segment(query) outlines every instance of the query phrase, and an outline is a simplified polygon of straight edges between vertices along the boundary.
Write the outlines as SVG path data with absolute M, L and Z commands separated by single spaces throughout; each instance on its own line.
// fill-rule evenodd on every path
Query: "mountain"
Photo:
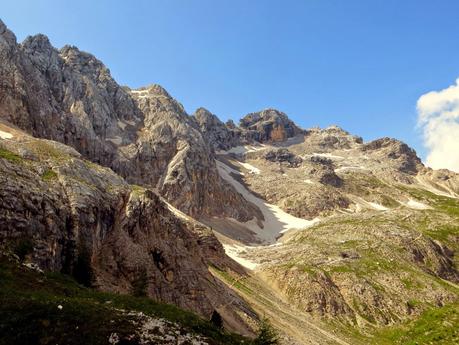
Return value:
M 220 319 L 226 329 L 253 338 L 264 316 L 277 330 L 281 344 L 404 344 L 408 342 L 450 344 L 457 340 L 459 283 L 458 261 L 459 237 L 459 174 L 446 170 L 432 170 L 424 165 L 413 149 L 397 139 L 383 138 L 368 142 L 338 127 L 302 129 L 279 110 L 269 108 L 243 116 L 237 126 L 232 120 L 225 123 L 206 108 L 198 108 L 192 116 L 159 84 L 136 89 L 118 85 L 102 62 L 75 47 L 54 48 L 45 35 L 35 35 L 18 44 L 13 33 L 0 21 L 0 245 L 4 272 L 17 271 L 33 275 L 39 270 L 72 276 L 79 284 L 112 294 L 141 295 L 191 311 L 206 319 Z M 166 330 L 190 329 L 209 343 L 226 344 L 210 325 L 188 328 L 184 316 L 176 326 L 167 325 Z M 158 322 L 137 317 L 135 343 L 155 343 L 150 340 L 139 340 L 139 330 L 145 322 Z M 24 284 L 8 272 L 10 283 L 22 290 Z M 34 302 L 29 292 L 23 292 L 23 303 Z M 47 280 L 53 293 L 60 296 L 60 289 Z M 12 305 L 12 294 L 5 294 L 5 305 Z M 128 313 L 134 301 L 119 307 Z M 239 338 L 229 343 L 252 340 Z M 110 343 L 123 343 L 115 337 Z M 11 262 L 22 265 L 12 269 Z M 172 336 L 170 343 L 179 341 Z

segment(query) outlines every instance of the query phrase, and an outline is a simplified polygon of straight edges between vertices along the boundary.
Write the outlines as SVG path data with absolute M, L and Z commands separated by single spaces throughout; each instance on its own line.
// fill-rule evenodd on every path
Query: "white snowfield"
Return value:
M 119 136 L 117 136 L 113 138 L 107 138 L 104 140 L 109 141 L 116 145 L 121 145 L 122 143 L 122 138 Z
M 388 210 L 388 208 L 380 204 L 372 202 L 368 202 L 369 205 L 376 210 L 384 211 Z
M 356 207 L 355 212 L 358 213 L 362 211 L 363 209 L 368 208 L 380 211 L 385 211 L 389 210 L 388 208 L 380 204 L 373 202 L 369 202 L 359 197 L 353 197 L 352 199 L 355 204 Z
M 339 168 L 338 168 L 334 170 L 335 172 L 336 173 L 348 170 L 369 170 L 369 169 L 363 166 L 344 166 Z
M 6 132 L 0 130 L 0 138 L 5 139 L 10 139 L 14 136 L 10 133 Z
M 191 218 L 187 215 L 173 206 L 168 202 L 164 199 L 162 199 L 166 204 L 169 210 L 173 213 L 179 218 L 188 222 L 192 221 L 191 220 Z
M 145 89 L 143 90 L 131 90 L 130 92 L 137 95 L 137 97 L 142 98 L 148 98 L 149 96 L 149 91 Z
M 262 150 L 266 148 L 266 145 L 260 144 L 262 145 L 256 146 L 252 145 L 238 146 L 234 147 L 229 150 L 225 151 L 226 150 L 222 150 L 215 152 L 218 154 L 232 154 L 230 153 L 237 154 L 243 154 L 251 152 L 254 152 Z
M 229 173 L 233 170 L 225 164 L 217 160 L 216 163 L 221 177 L 235 187 L 236 190 L 248 201 L 256 205 L 260 210 L 265 218 L 263 222 L 263 229 L 258 225 L 256 219 L 253 219 L 244 223 L 239 222 L 233 219 L 229 218 L 230 221 L 235 222 L 243 226 L 256 233 L 257 237 L 268 244 L 274 243 L 279 235 L 291 229 L 303 229 L 311 226 L 319 221 L 317 218 L 312 220 L 307 220 L 295 217 L 285 212 L 277 206 L 272 205 L 257 197 L 247 190 L 244 186 L 234 179 L 233 179 Z
M 410 208 L 415 209 L 422 210 L 429 209 L 433 208 L 423 203 L 416 201 L 412 199 L 411 199 L 407 202 L 402 202 L 402 204 Z
M 124 130 L 127 125 L 127 124 L 121 121 L 118 121 L 117 123 L 119 127 L 123 130 Z
M 259 169 L 248 163 L 240 162 L 238 163 L 243 166 L 245 169 L 249 170 L 249 173 L 252 174 L 259 174 L 261 173 L 260 169 Z
M 254 247 L 247 246 L 223 244 L 224 249 L 226 254 L 231 258 L 243 266 L 247 268 L 252 270 L 256 268 L 258 264 L 244 258 L 240 256 L 242 252 L 249 250 Z
M 345 157 L 331 154 L 332 153 L 314 153 L 310 156 L 322 157 L 332 159 L 336 159 L 338 160 L 345 159 Z

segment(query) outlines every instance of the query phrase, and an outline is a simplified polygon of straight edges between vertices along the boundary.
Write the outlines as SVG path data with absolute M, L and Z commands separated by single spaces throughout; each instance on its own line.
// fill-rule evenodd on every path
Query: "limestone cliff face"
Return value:
M 248 114 L 240 120 L 240 127 L 245 130 L 243 134 L 244 137 L 249 140 L 254 140 L 260 142 L 281 142 L 304 132 L 289 119 L 286 114 L 274 109 L 267 109 L 262 111 Z
M 225 124 L 215 115 L 203 108 L 198 108 L 193 116 L 196 122 L 197 122 L 204 137 L 208 143 L 215 151 L 222 150 L 227 150 L 231 148 L 242 144 L 241 139 L 241 130 L 235 127 L 232 122 Z
M 148 296 L 161 301 L 172 303 L 208 317 L 217 309 L 232 328 L 246 333 L 244 322 L 235 312 L 254 315 L 244 303 L 221 283 L 212 276 L 208 270 L 210 264 L 222 268 L 231 267 L 242 272 L 240 268 L 225 255 L 222 247 L 208 228 L 193 220 L 168 204 L 152 190 L 129 185 L 109 168 L 105 168 L 83 159 L 77 151 L 58 142 L 34 138 L 18 130 L 0 123 L 0 130 L 11 135 L 9 139 L 0 139 L 0 240 L 1 250 L 18 246 L 25 241 L 32 244 L 28 260 L 37 264 L 40 268 L 72 274 L 83 283 L 93 285 L 103 290 L 129 294 L 141 281 Z
M 108 69 L 92 55 L 81 51 L 75 47 L 67 46 L 58 51 L 52 47 L 46 36 L 40 35 L 29 37 L 21 44 L 17 44 L 14 35 L 0 22 L 0 74 L 1 86 L 0 103 L 0 118 L 16 125 L 37 137 L 55 140 L 72 146 L 85 157 L 96 163 L 109 167 L 132 183 L 149 186 L 156 189 L 174 205 L 186 213 L 196 217 L 222 215 L 245 221 L 252 219 L 254 206 L 245 201 L 232 187 L 224 182 L 217 173 L 212 151 L 206 143 L 196 123 L 186 113 L 181 105 L 158 85 L 136 91 L 121 87 L 113 80 Z

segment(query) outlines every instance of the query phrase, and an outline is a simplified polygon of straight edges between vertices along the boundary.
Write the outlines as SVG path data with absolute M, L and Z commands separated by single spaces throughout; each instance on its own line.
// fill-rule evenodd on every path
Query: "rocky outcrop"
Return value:
M 248 141 L 252 140 L 263 143 L 264 142 L 281 142 L 287 139 L 303 133 L 304 131 L 297 127 L 294 122 L 289 119 L 286 114 L 274 109 L 267 109 L 262 111 L 248 114 L 240 120 L 240 127 L 244 130 L 242 136 Z
M 198 124 L 201 131 L 208 144 L 216 151 L 221 150 L 228 150 L 233 147 L 241 145 L 240 136 L 240 131 L 235 128 L 234 123 L 225 124 L 219 120 L 217 116 L 211 113 L 207 110 L 203 108 L 198 108 L 193 116 Z
M 387 161 L 390 165 L 394 167 L 399 171 L 408 174 L 414 175 L 419 171 L 422 166 L 422 162 L 417 156 L 415 151 L 406 144 L 398 140 L 385 137 L 383 138 L 372 141 L 362 146 L 362 151 L 373 154 Z
M 201 133 L 198 125 L 186 113 L 181 105 L 159 86 L 155 85 L 148 88 L 133 90 L 119 86 L 102 63 L 93 56 L 69 45 L 57 51 L 43 34 L 29 37 L 21 44 L 17 44 L 14 36 L 1 22 L 0 27 L 0 78 L 1 82 L 0 107 L 0 118 L 16 125 L 37 137 L 55 140 L 71 146 L 91 161 L 111 168 L 131 183 L 148 186 L 156 189 L 178 208 L 194 217 L 224 215 L 243 221 L 254 218 L 251 212 L 255 206 L 249 204 L 229 185 L 218 176 L 212 153 Z
M 129 293 L 141 287 L 147 295 L 157 300 L 178 305 L 207 317 L 217 308 L 233 328 L 245 329 L 244 323 L 237 313 L 254 315 L 242 301 L 209 273 L 208 268 L 211 264 L 225 269 L 227 264 L 237 267 L 224 253 L 223 248 L 208 228 L 194 221 L 164 201 L 152 190 L 129 185 L 111 170 L 82 159 L 81 155 L 73 149 L 57 142 L 32 138 L 24 133 L 2 125 L 1 130 L 10 132 L 13 138 L 0 141 L 0 240 L 3 250 L 29 245 L 28 260 L 36 264 L 42 269 L 65 272 L 74 275 L 81 283 L 94 286 L 102 290 L 123 293 Z
M 286 163 L 291 167 L 299 167 L 303 161 L 302 158 L 292 153 L 287 149 L 283 148 L 280 148 L 276 149 L 269 150 L 264 154 L 264 158 L 269 161 L 274 162 L 282 163 Z
M 311 178 L 318 180 L 321 184 L 329 185 L 334 187 L 338 187 L 342 186 L 343 182 L 341 178 L 335 173 L 333 162 L 329 159 L 319 156 L 312 156 L 309 160 L 308 165 L 309 169 L 306 170 L 307 175 Z
M 355 136 L 337 126 L 331 126 L 324 129 L 316 128 L 312 128 L 308 130 L 305 139 L 305 144 L 310 147 L 310 149 L 315 151 L 320 152 L 339 149 L 349 149 L 358 145 L 362 143 L 363 141 L 361 137 Z

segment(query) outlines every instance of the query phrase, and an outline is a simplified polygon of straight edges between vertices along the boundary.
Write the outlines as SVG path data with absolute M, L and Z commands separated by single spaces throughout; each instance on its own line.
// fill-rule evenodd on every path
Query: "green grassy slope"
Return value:
M 100 292 L 78 285 L 71 277 L 56 273 L 40 273 L 12 262 L 2 257 L 0 263 L 0 345 L 18 344 L 107 344 L 111 333 L 117 333 L 120 340 L 119 344 L 139 344 L 139 338 L 136 334 L 137 315 L 125 311 L 141 312 L 145 315 L 164 319 L 177 324 L 181 331 L 202 336 L 210 344 L 253 344 L 253 341 L 234 334 L 227 333 L 192 313 L 180 309 L 172 305 L 158 303 L 148 298 L 120 295 Z

